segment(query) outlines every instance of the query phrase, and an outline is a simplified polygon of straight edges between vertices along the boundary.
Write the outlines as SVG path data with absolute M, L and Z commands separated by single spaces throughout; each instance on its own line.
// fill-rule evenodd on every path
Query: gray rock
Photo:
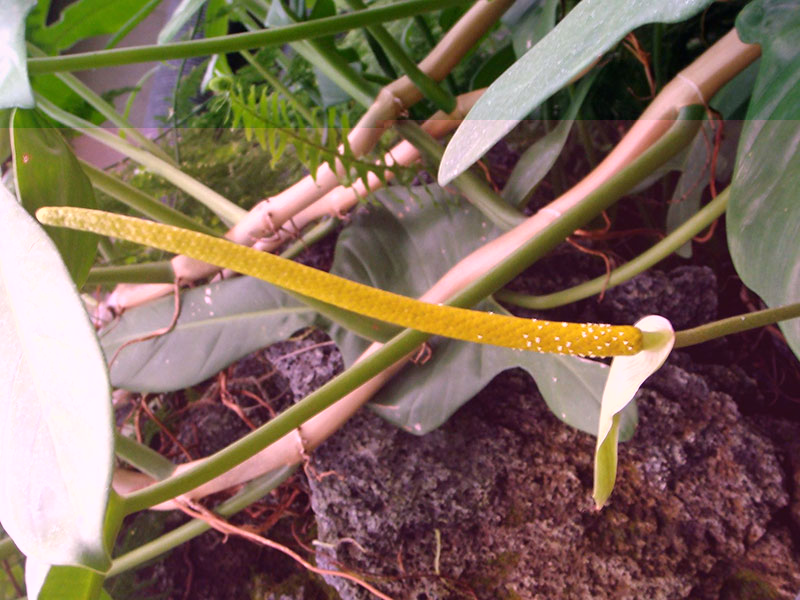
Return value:
M 623 284 L 607 291 L 599 308 L 604 318 L 613 323 L 632 323 L 647 315 L 654 314 L 660 315 L 670 320 L 676 330 L 689 328 L 712 321 L 716 318 L 718 302 L 716 277 L 711 268 L 704 266 L 684 266 L 673 269 L 667 273 L 655 270 L 643 273 Z
M 661 369 L 639 396 L 640 424 L 633 441 L 621 446 L 617 486 L 606 508 L 596 512 L 591 497 L 594 439 L 569 428 L 550 415 L 528 376 L 516 370 L 504 373 L 437 431 L 420 438 L 391 427 L 365 410 L 314 453 L 313 466 L 318 473 L 334 470 L 336 475 L 310 481 L 321 549 L 316 558 L 320 566 L 334 568 L 342 565 L 356 572 L 378 576 L 372 583 L 394 598 L 419 600 L 447 598 L 512 599 L 639 598 L 662 599 L 736 597 L 742 581 L 766 591 L 760 597 L 793 598 L 800 586 L 797 557 L 784 515 L 790 499 L 775 444 L 742 418 L 730 396 L 711 388 L 704 379 L 672 364 Z M 344 579 L 328 579 L 345 600 L 368 598 L 372 595 Z

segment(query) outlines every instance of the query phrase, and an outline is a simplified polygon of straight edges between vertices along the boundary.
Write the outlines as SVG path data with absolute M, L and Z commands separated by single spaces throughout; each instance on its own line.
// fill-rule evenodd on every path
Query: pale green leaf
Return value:
M 689 18 L 710 4 L 712 0 L 684 0 L 668 2 L 661 0 L 583 0 L 548 34 L 501 76 L 476 103 L 447 146 L 439 171 L 439 184 L 446 184 L 468 168 L 533 110 L 593 63 L 598 57 L 611 48 L 629 32 L 642 25 L 655 22 L 675 22 Z
M 800 208 L 798 189 L 800 185 L 800 1 L 757 1 L 748 5 L 737 18 L 737 29 L 744 42 L 761 44 L 762 50 L 760 67 L 739 146 L 727 218 L 728 245 L 735 267 L 744 284 L 761 296 L 768 306 L 775 307 L 800 301 Z M 796 355 L 800 357 L 800 320 L 795 319 L 779 324 L 789 345 Z
M 35 0 L 0 0 L 0 52 L 0 109 L 16 107 L 32 108 L 34 104 L 33 93 L 28 79 L 27 66 L 27 55 L 25 47 L 25 20 L 27 15 L 35 5 Z
M 144 341 L 132 343 L 120 351 L 111 368 L 111 380 L 114 386 L 136 391 L 149 392 L 169 391 L 195 385 L 246 354 L 285 338 L 315 321 L 316 313 L 265 282 L 250 278 L 237 278 L 192 289 L 181 294 L 181 313 L 176 325 L 169 333 Z M 111 325 L 100 337 L 106 357 L 110 360 L 121 346 L 166 326 L 171 322 L 174 310 L 174 297 L 167 297 L 127 311 L 117 323 Z
M 598 509 L 604 505 L 613 488 L 616 472 L 618 429 L 619 415 L 631 402 L 639 389 L 646 379 L 661 367 L 671 351 L 676 337 L 669 321 L 663 317 L 652 315 L 640 320 L 634 325 L 643 332 L 643 350 L 633 356 L 617 356 L 612 360 L 602 397 L 596 444 L 594 498 Z
M 103 570 L 110 564 L 104 546 L 104 521 L 113 465 L 113 427 L 109 388 L 104 361 L 94 331 L 77 292 L 51 240 L 5 188 L 0 185 L 0 386 L 0 522 L 25 556 L 50 564 L 84 565 Z

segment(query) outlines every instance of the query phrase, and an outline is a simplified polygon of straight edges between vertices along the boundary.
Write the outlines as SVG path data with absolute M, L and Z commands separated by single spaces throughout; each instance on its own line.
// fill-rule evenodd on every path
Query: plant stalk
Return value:
M 452 185 L 457 188 L 468 201 L 497 226 L 504 230 L 508 230 L 522 223 L 526 218 L 524 214 L 506 202 L 487 185 L 486 180 L 471 170 L 467 170 L 452 181 Z M 437 170 L 444 153 L 442 146 L 428 133 L 421 127 L 412 121 L 403 121 L 395 122 L 395 127 L 401 135 L 415 146 Z
M 167 162 L 123 140 L 117 136 L 98 127 L 60 108 L 40 95 L 35 94 L 37 107 L 53 119 L 94 139 L 140 163 L 151 171 L 163 177 L 182 190 L 195 198 L 210 209 L 228 224 L 234 224 L 245 216 L 247 212 L 216 192 Z
M 174 282 L 175 277 L 170 261 L 160 261 L 140 264 L 113 266 L 98 266 L 92 267 L 86 280 L 84 286 L 126 283 L 169 283 Z
M 495 299 L 520 307 L 536 310 L 550 309 L 584 299 L 625 282 L 666 258 L 682 246 L 724 213 L 729 199 L 730 187 L 719 194 L 719 195 L 673 232 L 651 248 L 624 265 L 614 270 L 607 276 L 602 276 L 562 291 L 540 296 L 534 296 L 506 290 L 501 290 L 495 294 Z
M 432 101 L 438 109 L 448 113 L 455 109 L 456 101 L 453 95 L 448 92 L 437 82 L 420 69 L 417 65 L 406 53 L 399 43 L 388 32 L 382 25 L 377 24 L 366 27 L 368 30 L 382 47 L 389 57 L 395 61 L 424 96 Z M 345 0 L 352 9 L 363 10 L 367 7 L 362 0 Z
M 674 348 L 680 348 L 695 345 L 724 336 L 742 332 L 783 321 L 800 317 L 800 302 L 790 305 L 753 312 L 727 318 L 709 323 L 690 329 L 676 332 Z
M 128 494 L 123 501 L 127 514 L 158 505 L 195 488 L 225 473 L 280 439 L 295 432 L 313 417 L 411 353 L 428 338 L 428 334 L 406 329 L 370 355 L 258 429 L 208 458 L 190 464 L 168 479 Z M 495 258 L 496 264 L 488 267 L 488 271 L 450 299 L 447 304 L 464 307 L 472 306 L 498 289 L 534 261 L 548 252 L 573 231 L 593 218 L 654 169 L 667 160 L 692 140 L 700 121 L 680 120 L 662 138 L 628 167 L 592 192 L 580 203 L 559 218 L 551 219 L 549 226 L 521 245 L 504 259 Z M 305 436 L 296 433 L 301 451 L 309 449 Z M 422 299 L 429 301 L 428 292 Z
M 239 51 L 329 36 L 378 23 L 401 19 L 428 12 L 440 10 L 463 3 L 468 0 L 402 0 L 386 6 L 376 7 L 351 13 L 249 33 L 234 34 L 226 36 L 156 45 L 131 47 L 50 57 L 28 59 L 28 71 L 30 75 L 63 71 L 76 71 L 143 62 L 173 60 Z

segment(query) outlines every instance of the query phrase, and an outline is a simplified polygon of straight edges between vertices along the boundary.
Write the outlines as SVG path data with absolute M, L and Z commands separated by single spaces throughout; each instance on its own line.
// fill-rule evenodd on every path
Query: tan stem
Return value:
M 666 86 L 621 141 L 599 166 L 573 188 L 517 227 L 477 250 L 450 269 L 421 299 L 432 303 L 443 302 L 495 266 L 528 239 L 537 234 L 562 213 L 570 208 L 616 173 L 645 150 L 667 130 L 683 106 L 706 101 L 723 85 L 760 55 L 760 47 L 742 44 L 733 30 L 713 46 Z M 280 466 L 302 462 L 310 452 L 336 431 L 357 409 L 371 398 L 408 361 L 406 357 L 307 422 L 300 429 L 286 436 L 225 474 L 192 491 L 187 497 L 198 498 L 249 480 Z M 152 480 L 145 475 L 128 471 L 117 473 L 114 484 L 117 491 L 123 494 L 150 484 Z M 361 356 L 362 360 L 378 349 L 381 344 L 374 344 Z M 197 463 L 189 463 L 177 467 L 179 473 Z M 161 509 L 173 508 L 172 502 L 155 507 Z
M 248 244 L 264 251 L 272 251 L 296 235 L 309 224 L 326 215 L 340 216 L 348 211 L 362 198 L 366 197 L 368 192 L 362 180 L 349 187 L 338 186 L 295 215 L 290 215 L 276 234 L 263 237 L 257 240 L 249 240 Z M 171 284 L 119 284 L 105 302 L 117 311 L 133 307 L 164 295 L 172 290 Z M 442 137 L 457 127 L 485 90 L 481 89 L 458 96 L 455 110 L 448 115 L 440 111 L 435 114 L 421 126 L 434 137 Z M 419 153 L 413 145 L 404 141 L 393 148 L 384 158 L 386 165 L 398 164 L 404 166 L 411 165 L 419 159 Z M 182 256 L 178 256 L 173 259 L 173 267 L 183 283 L 191 280 L 191 275 L 197 275 L 199 271 L 187 275 L 187 270 L 193 265 L 202 270 L 209 266 L 204 263 Z M 371 192 L 377 189 L 383 184 L 376 175 L 370 173 L 368 179 Z M 179 272 L 176 268 L 178 263 L 186 268 Z M 386 177 L 389 181 L 394 175 L 387 171 Z
M 226 239 L 251 247 L 256 241 L 276 232 L 292 217 L 338 186 L 344 174 L 340 163 L 336 172 L 326 163 L 318 167 L 315 177 L 307 176 L 277 195 L 260 202 L 225 234 Z M 493 25 L 515 0 L 478 0 L 441 39 L 419 66 L 421 70 L 440 82 Z M 420 100 L 423 96 L 409 78 L 404 76 L 382 89 L 374 102 L 347 137 L 354 156 L 362 156 L 370 151 L 394 120 L 406 113 L 407 109 Z M 112 305 L 116 310 L 132 307 L 131 302 L 141 303 L 168 293 L 169 288 L 156 283 L 134 286 L 127 285 L 111 299 L 119 304 Z M 176 256 L 172 262 L 174 273 L 185 283 L 208 277 L 218 272 L 220 268 L 183 256 Z

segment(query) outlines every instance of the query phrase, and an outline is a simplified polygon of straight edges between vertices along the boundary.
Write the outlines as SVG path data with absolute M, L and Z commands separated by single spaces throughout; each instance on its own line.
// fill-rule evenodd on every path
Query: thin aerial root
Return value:
M 352 574 L 317 567 L 308 562 L 295 552 L 286 546 L 237 526 L 231 524 L 201 505 L 182 498 L 178 498 L 174 500 L 187 515 L 205 522 L 214 529 L 225 535 L 237 535 L 253 542 L 276 550 L 290 557 L 306 569 L 317 574 L 344 578 L 357 584 L 382 600 L 394 600 L 389 596 L 384 594 L 367 582 Z

